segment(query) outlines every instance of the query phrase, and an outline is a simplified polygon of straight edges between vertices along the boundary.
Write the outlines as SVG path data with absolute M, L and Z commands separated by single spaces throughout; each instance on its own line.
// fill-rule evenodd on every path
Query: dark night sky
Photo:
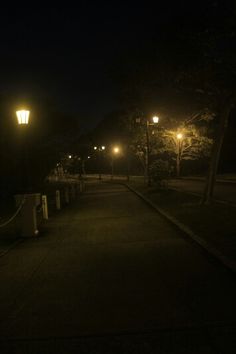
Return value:
M 118 106 L 116 85 L 112 81 L 110 72 L 115 69 L 115 65 L 126 52 L 134 50 L 138 53 L 145 50 L 145 46 L 157 39 L 156 44 L 166 30 L 170 30 L 187 22 L 187 27 L 215 17 L 216 13 L 227 11 L 227 6 L 220 7 L 219 2 L 209 1 L 213 6 L 209 15 L 209 2 L 190 1 L 156 2 L 156 6 L 144 2 L 140 4 L 133 2 L 109 2 L 105 3 L 87 1 L 76 7 L 64 6 L 32 8 L 10 9 L 1 9 L 0 20 L 1 39 L 0 94 L 6 97 L 10 96 L 12 101 L 18 103 L 22 100 L 31 106 L 32 102 L 48 100 L 54 102 L 58 109 L 67 112 L 71 111 L 78 115 L 82 128 L 88 128 L 96 124 L 107 113 Z

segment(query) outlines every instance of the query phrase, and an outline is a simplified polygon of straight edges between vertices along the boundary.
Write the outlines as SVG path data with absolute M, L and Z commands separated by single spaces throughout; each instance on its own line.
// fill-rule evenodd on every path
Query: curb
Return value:
M 129 185 L 125 184 L 127 188 L 133 192 L 150 206 L 161 215 L 166 219 L 173 225 L 175 226 L 182 232 L 188 236 L 200 246 L 219 261 L 226 267 L 235 273 L 236 273 L 236 262 L 233 261 L 229 259 L 223 254 L 218 250 L 191 230 L 189 227 L 182 223 L 174 217 L 155 204 L 149 199 L 142 194 L 131 187 Z

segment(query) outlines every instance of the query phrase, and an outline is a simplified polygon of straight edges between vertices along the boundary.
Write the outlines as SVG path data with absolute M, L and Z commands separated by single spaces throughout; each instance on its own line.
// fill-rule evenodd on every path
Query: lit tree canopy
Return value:
M 207 132 L 206 126 L 202 125 L 198 126 L 197 124 L 187 123 L 191 120 L 192 122 L 198 119 L 198 123 L 205 118 L 200 116 L 197 119 L 197 117 L 192 116 L 192 118 L 182 122 L 172 121 L 171 127 L 167 127 L 161 131 L 160 138 L 162 145 L 159 149 L 159 152 L 165 154 L 171 160 L 176 161 L 176 167 L 177 177 L 180 173 L 180 165 L 183 160 L 196 160 L 202 158 L 206 158 L 210 156 L 211 149 L 212 143 L 212 139 L 208 137 Z M 207 120 L 210 119 L 209 116 L 205 116 Z

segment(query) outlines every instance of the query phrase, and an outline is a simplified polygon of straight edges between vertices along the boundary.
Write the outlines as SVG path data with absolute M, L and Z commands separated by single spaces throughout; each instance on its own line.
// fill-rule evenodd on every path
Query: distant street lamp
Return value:
M 99 167 L 101 170 L 101 154 L 104 150 L 105 152 L 106 147 L 103 145 L 99 146 L 94 146 L 94 150 L 97 151 L 98 151 L 99 163 Z M 101 177 L 101 171 L 100 169 L 99 176 L 99 180 L 103 179 Z
M 24 189 L 29 189 L 30 180 L 29 176 L 28 157 L 28 153 L 26 143 L 28 142 L 26 141 L 27 137 L 25 136 L 24 135 L 23 148 L 23 157 L 22 155 L 24 167 L 22 170 L 25 172 L 23 176 L 22 174 L 22 180 L 21 182 L 22 186 L 20 186 Z M 22 128 L 27 126 L 29 123 L 30 110 L 17 110 L 16 113 L 18 123 Z M 23 129 L 24 133 L 23 135 L 27 134 L 26 133 L 25 129 Z M 25 186 L 26 183 L 26 188 Z
M 153 118 L 153 123 L 157 124 L 159 121 L 159 117 L 155 116 Z
M 111 175 L 111 179 L 113 179 L 114 175 L 114 157 L 118 155 L 120 152 L 120 147 L 116 146 L 114 148 L 113 146 L 112 152 L 111 167 L 112 170 L 111 173 L 112 171 Z
M 177 140 L 177 148 L 176 165 L 176 169 L 177 177 L 181 176 L 180 175 L 180 164 L 182 157 L 182 151 L 183 141 L 183 137 L 184 137 L 182 133 L 178 133 L 176 136 Z
M 157 116 L 153 116 L 151 120 L 147 117 L 141 116 L 143 117 L 140 117 L 136 118 L 136 123 L 140 123 L 142 118 L 146 119 L 145 120 L 146 132 L 146 153 L 145 160 L 146 158 L 145 165 L 145 178 L 146 176 L 148 186 L 152 185 L 151 184 L 150 167 L 150 141 L 149 130 L 149 126 L 152 126 L 158 124 L 159 120 L 159 117 Z
M 182 133 L 178 133 L 176 136 L 179 141 L 183 138 L 183 134 Z
M 120 152 L 120 148 L 118 147 L 114 147 L 113 149 L 113 153 L 116 154 L 118 154 Z
M 146 155 L 146 174 L 148 185 L 149 186 L 151 186 L 150 166 L 150 141 L 149 130 L 149 126 L 154 126 L 152 125 L 158 124 L 159 120 L 159 117 L 155 116 L 153 118 L 152 116 L 152 121 L 151 123 L 147 117 L 146 120 L 146 150 L 147 148 Z

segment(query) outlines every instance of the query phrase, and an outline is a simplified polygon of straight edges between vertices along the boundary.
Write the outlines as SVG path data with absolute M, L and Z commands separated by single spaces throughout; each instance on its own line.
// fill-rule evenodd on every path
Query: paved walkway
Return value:
M 91 183 L 86 192 L 75 204 L 49 220 L 40 238 L 25 240 L 0 259 L 0 281 L 1 285 L 0 298 L 0 353 L 176 353 L 235 353 L 236 284 L 234 276 L 192 242 L 187 239 L 125 187 Z

